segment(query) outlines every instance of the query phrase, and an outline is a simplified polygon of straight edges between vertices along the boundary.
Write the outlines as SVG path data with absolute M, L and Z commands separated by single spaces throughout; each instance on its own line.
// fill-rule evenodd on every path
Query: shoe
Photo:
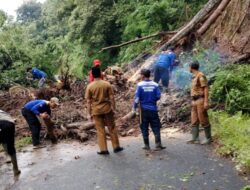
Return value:
M 123 147 L 119 147 L 114 149 L 114 153 L 117 153 L 123 151 L 125 149 Z
M 192 139 L 188 141 L 187 140 L 187 144 L 200 144 L 199 135 L 199 126 L 193 126 L 192 129 L 191 134 L 192 132 Z
M 40 149 L 46 147 L 45 145 L 39 144 L 38 145 L 34 145 L 33 148 L 34 149 Z
M 102 155 L 109 155 L 109 151 L 101 151 L 97 152 L 97 154 Z

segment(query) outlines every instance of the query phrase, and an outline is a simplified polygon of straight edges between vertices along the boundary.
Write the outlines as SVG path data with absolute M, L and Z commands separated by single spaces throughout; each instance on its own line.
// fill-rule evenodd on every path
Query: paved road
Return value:
M 86 146 L 76 143 L 61 143 L 55 146 L 33 151 L 29 149 L 23 153 L 19 153 L 20 166 L 22 170 L 22 174 L 19 180 L 13 182 L 10 166 L 5 166 L 0 168 L 1 175 L 0 179 L 1 189 L 33 190 L 239 190 L 247 184 L 237 174 L 232 165 L 229 161 L 219 158 L 210 153 L 209 148 L 197 145 L 190 145 L 184 144 L 189 135 L 178 133 L 172 133 L 168 131 L 164 133 L 164 144 L 167 145 L 167 149 L 161 152 L 154 152 L 146 153 L 141 148 L 141 138 L 126 138 L 121 141 L 126 150 L 118 154 L 112 154 L 106 157 L 96 155 L 96 146 Z

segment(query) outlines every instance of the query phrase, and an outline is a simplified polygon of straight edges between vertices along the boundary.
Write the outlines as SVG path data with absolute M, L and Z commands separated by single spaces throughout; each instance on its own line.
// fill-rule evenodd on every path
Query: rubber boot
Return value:
M 147 138 L 148 139 L 143 139 L 144 141 L 144 147 L 142 149 L 146 150 L 150 150 L 149 139 Z
M 192 139 L 186 142 L 189 144 L 199 144 L 200 143 L 199 136 L 199 126 L 193 126 L 192 129 L 191 134 L 192 132 Z
M 155 140 L 156 146 L 155 150 L 158 151 L 165 149 L 167 148 L 163 146 L 162 147 L 161 138 L 162 137 L 156 137 Z
M 13 154 L 11 157 L 11 161 L 13 165 L 13 171 L 15 176 L 19 175 L 21 172 L 18 168 L 17 160 L 16 155 L 17 154 Z
M 211 130 L 211 126 L 207 126 L 209 127 L 204 127 L 205 136 L 205 140 L 200 143 L 203 145 L 207 145 L 211 143 L 212 141 Z

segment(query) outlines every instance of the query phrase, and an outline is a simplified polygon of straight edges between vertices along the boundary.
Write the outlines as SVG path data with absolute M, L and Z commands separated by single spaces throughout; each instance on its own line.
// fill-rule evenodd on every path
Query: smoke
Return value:
M 215 72 L 222 66 L 225 61 L 223 56 L 215 50 L 209 49 L 203 49 L 198 52 L 195 53 L 191 52 L 184 52 L 180 54 L 178 59 L 180 63 L 176 66 L 174 68 L 171 75 L 171 82 L 175 89 L 178 89 L 185 90 L 190 88 L 192 78 L 192 74 L 189 71 L 189 66 L 192 61 L 197 60 L 200 64 L 200 71 L 204 73 L 207 76 L 208 80 L 212 81 L 215 75 Z

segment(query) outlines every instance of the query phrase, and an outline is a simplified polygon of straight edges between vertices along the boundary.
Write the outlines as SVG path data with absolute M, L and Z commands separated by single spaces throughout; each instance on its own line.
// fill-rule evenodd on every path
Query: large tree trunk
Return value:
M 197 31 L 198 35 L 200 35 L 204 33 L 209 27 L 218 17 L 221 13 L 231 0 L 223 0 L 216 10 L 213 13 L 205 22 L 199 30 Z

